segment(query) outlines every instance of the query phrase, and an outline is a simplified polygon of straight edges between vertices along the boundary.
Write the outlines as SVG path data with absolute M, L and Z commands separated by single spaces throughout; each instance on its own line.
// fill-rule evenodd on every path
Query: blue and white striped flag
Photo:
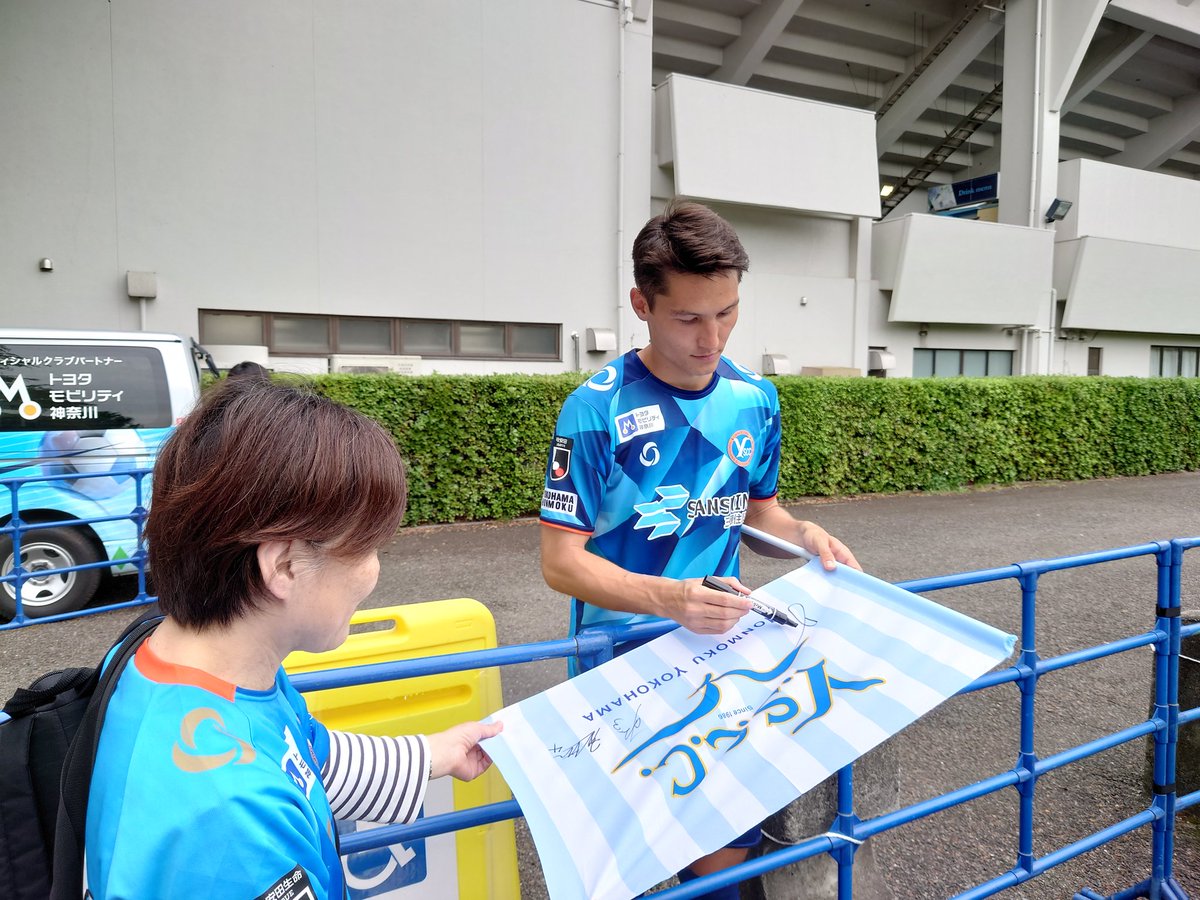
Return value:
M 696 859 L 722 847 L 1010 656 L 1015 637 L 843 565 L 830 574 L 813 562 L 753 592 L 804 623 L 801 629 L 778 625 L 750 612 L 725 636 L 701 636 L 679 629 L 494 715 L 506 728 L 485 745 L 521 805 L 540 856 L 552 900 L 626 900 L 656 885 Z

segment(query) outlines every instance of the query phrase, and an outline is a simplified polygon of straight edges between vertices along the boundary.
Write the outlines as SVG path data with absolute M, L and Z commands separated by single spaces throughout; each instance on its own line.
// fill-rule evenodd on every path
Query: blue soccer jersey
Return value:
M 572 393 L 563 406 L 551 445 L 540 517 L 543 523 L 589 535 L 587 549 L 631 572 L 677 578 L 738 575 L 738 543 L 750 500 L 767 500 L 777 493 L 780 434 L 778 393 L 770 382 L 722 357 L 711 383 L 702 391 L 681 390 L 654 377 L 633 350 L 611 364 Z M 571 634 L 584 625 L 652 620 L 651 616 L 612 611 L 576 601 L 572 615 Z
M 126 900 L 130 898 L 201 897 L 213 900 L 264 898 L 275 900 L 340 900 L 345 893 L 329 805 L 319 774 L 328 750 L 328 732 L 310 716 L 304 702 L 280 670 L 272 690 L 252 691 L 230 685 L 202 672 L 163 662 L 144 643 L 122 676 L 106 714 L 93 775 L 86 827 L 85 852 L 88 889 L 95 900 Z

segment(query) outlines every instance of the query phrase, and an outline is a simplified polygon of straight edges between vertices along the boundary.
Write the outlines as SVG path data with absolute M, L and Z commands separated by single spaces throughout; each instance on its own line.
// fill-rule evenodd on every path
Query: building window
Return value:
M 1200 347 L 1151 345 L 1150 375 L 1165 377 L 1197 377 L 1200 366 Z
M 1014 350 L 934 349 L 914 348 L 913 377 L 950 376 L 973 376 L 977 377 L 1006 376 L 1012 374 Z
M 335 316 L 215 310 L 200 310 L 200 342 L 208 344 L 237 344 L 266 346 L 271 354 L 309 356 L 336 354 L 408 355 L 461 358 L 561 360 L 561 328 L 558 324 Z
M 1088 376 L 1100 376 L 1102 373 L 1102 348 L 1093 346 L 1088 348 L 1088 353 L 1087 372 Z
M 333 320 L 336 330 L 334 340 L 339 352 L 350 354 L 391 354 L 393 342 L 391 320 L 385 319 L 357 318 L 340 317 Z
M 400 322 L 401 344 L 401 352 L 406 354 L 434 356 L 449 356 L 453 354 L 453 324 L 448 321 L 435 321 L 408 320 Z
M 256 313 L 244 313 L 213 311 L 200 311 L 200 332 L 207 343 L 220 344 L 261 346 L 265 344 L 264 333 L 264 315 Z
M 270 316 L 270 337 L 268 346 L 277 352 L 302 354 L 331 352 L 330 323 L 329 317 L 274 314 Z

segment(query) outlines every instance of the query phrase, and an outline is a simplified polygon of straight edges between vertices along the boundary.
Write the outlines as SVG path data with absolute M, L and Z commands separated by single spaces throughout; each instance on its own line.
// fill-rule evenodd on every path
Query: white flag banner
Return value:
M 484 744 L 520 804 L 537 847 L 551 900 L 628 900 L 733 840 L 1009 657 L 1016 637 L 843 565 L 830 574 L 815 561 L 754 591 L 754 596 L 791 613 L 801 628 L 777 624 L 751 612 L 723 636 L 703 636 L 679 629 L 491 716 L 505 724 L 502 733 Z

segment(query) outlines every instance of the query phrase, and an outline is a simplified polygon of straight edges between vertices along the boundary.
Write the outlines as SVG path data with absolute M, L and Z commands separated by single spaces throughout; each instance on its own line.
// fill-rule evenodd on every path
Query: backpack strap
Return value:
M 138 648 L 161 621 L 161 615 L 147 614 L 125 630 L 109 663 L 103 671 L 64 761 L 53 851 L 53 880 L 51 900 L 79 900 L 83 895 L 83 875 L 86 816 L 93 769 L 105 713 L 123 670 Z

